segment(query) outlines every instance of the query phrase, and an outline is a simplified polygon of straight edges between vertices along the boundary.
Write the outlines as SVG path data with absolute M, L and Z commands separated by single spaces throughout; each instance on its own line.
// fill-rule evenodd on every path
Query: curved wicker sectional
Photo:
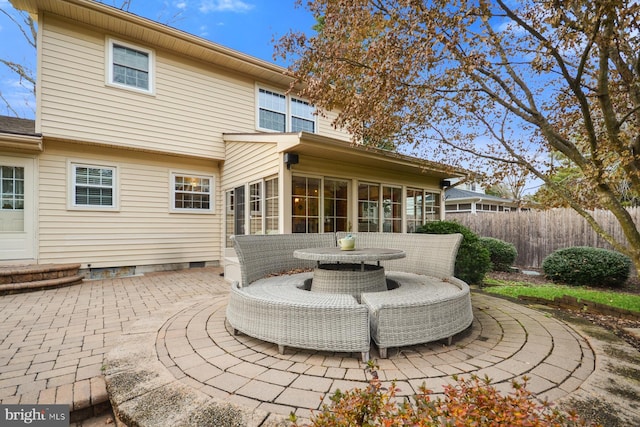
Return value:
M 456 255 L 462 235 L 363 233 L 355 235 L 357 247 L 381 247 L 405 250 L 407 258 L 380 262 L 385 268 L 388 282 L 399 284 L 397 288 L 381 292 L 362 292 L 360 304 L 351 294 L 315 292 L 308 291 L 313 274 L 309 272 L 316 262 L 293 258 L 293 252 L 297 249 L 316 247 L 335 247 L 338 239 L 347 233 L 326 234 L 246 235 L 233 237 L 241 269 L 242 284 L 236 282 L 232 284 L 229 304 L 227 308 L 227 319 L 234 330 L 265 341 L 277 344 L 282 354 L 286 346 L 336 352 L 359 352 L 365 361 L 369 358 L 370 340 L 374 339 L 382 358 L 386 357 L 387 348 L 423 343 L 451 337 L 467 328 L 473 320 L 469 288 L 467 284 L 453 276 Z

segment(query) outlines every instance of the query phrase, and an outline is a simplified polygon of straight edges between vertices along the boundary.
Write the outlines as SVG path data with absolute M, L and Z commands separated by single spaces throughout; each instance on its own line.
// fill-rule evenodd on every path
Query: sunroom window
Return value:
M 434 193 L 419 189 L 408 188 L 407 191 L 405 213 L 406 211 L 407 233 L 415 232 L 420 226 L 429 221 L 435 221 L 439 219 L 440 209 L 439 203 L 440 199 L 439 193 Z

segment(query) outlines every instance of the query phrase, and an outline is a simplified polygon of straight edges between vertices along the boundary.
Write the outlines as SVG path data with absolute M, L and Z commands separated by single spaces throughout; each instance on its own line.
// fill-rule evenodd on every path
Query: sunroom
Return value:
M 336 231 L 410 233 L 425 222 L 444 219 L 443 197 L 448 178 L 464 176 L 464 170 L 384 150 L 360 146 L 341 140 L 304 132 L 283 133 L 225 134 L 226 156 L 222 171 L 222 188 L 224 195 L 226 257 L 225 264 L 233 262 L 234 255 L 230 236 L 240 234 L 324 233 Z

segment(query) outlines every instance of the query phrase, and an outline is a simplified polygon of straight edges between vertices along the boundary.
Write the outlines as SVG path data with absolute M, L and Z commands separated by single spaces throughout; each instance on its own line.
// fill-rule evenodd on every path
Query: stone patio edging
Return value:
M 119 420 L 129 427 L 169 425 L 177 427 L 208 424 L 232 427 L 280 427 L 288 425 L 287 418 L 258 409 L 253 410 L 214 398 L 186 385 L 175 378 L 158 358 L 156 351 L 156 336 L 166 320 L 175 311 L 203 300 L 198 298 L 186 303 L 175 304 L 170 310 L 160 312 L 148 319 L 138 321 L 129 331 L 123 333 L 116 347 L 107 354 L 105 370 L 105 378 L 113 410 Z

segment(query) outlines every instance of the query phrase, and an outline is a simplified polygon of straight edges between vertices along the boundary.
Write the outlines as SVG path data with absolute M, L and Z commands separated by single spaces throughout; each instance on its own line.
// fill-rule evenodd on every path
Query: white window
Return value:
M 174 172 L 172 175 L 172 206 L 170 210 L 180 212 L 197 212 L 208 213 L 213 212 L 213 176 L 203 176 L 186 174 Z
M 315 108 L 308 102 L 273 91 L 261 88 L 259 88 L 257 98 L 258 111 L 257 116 L 258 128 L 262 130 L 281 132 L 296 132 L 303 131 L 311 133 L 316 133 L 316 121 Z
M 292 98 L 291 101 L 291 131 L 295 132 L 302 131 L 313 133 L 315 132 L 315 120 L 314 109 L 308 102 Z
M 259 127 L 265 129 L 281 132 L 286 132 L 286 97 L 282 95 L 263 89 L 259 89 Z
M 108 84 L 135 90 L 147 93 L 153 93 L 154 65 L 154 56 L 153 51 L 126 43 L 109 39 L 108 44 L 107 67 L 107 82 Z
M 0 166 L 0 210 L 24 210 L 25 190 L 25 185 L 24 167 L 12 166 Z
M 81 164 L 71 163 L 71 207 L 76 208 L 105 209 L 117 209 L 117 167 L 94 165 Z
M 431 221 L 435 221 L 439 219 L 440 208 L 439 204 L 440 198 L 440 194 L 420 189 L 408 188 L 406 191 L 406 205 L 405 209 L 407 228 L 407 233 L 413 233 L 421 226 L 427 222 Z

